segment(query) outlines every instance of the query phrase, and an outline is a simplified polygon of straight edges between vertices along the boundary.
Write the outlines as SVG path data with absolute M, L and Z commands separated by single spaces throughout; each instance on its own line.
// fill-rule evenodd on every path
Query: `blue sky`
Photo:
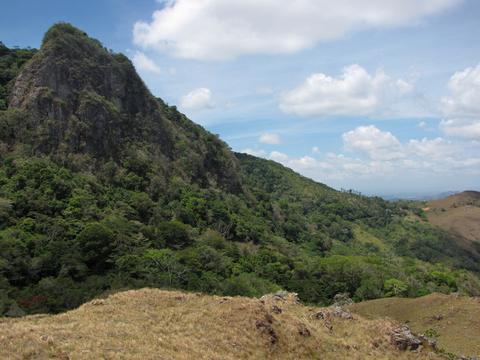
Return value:
M 480 2 L 473 0 L 295 0 L 179 0 L 175 1 L 131 0 L 62 1 L 58 0 L 20 0 L 3 4 L 0 16 L 0 40 L 9 45 L 39 47 L 43 34 L 53 22 L 68 21 L 99 39 L 109 48 L 130 56 L 151 91 L 224 139 L 233 149 L 276 160 L 308 176 L 337 188 L 351 188 L 370 194 L 415 194 L 480 188 L 480 45 Z

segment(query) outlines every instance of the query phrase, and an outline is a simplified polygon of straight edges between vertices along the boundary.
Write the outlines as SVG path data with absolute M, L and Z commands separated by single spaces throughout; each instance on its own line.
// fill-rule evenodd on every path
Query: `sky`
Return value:
M 111 49 L 129 56 L 151 92 L 226 141 L 233 150 L 275 160 L 309 177 L 338 189 L 352 189 L 371 195 L 423 195 L 480 188 L 480 0 L 129 0 L 18 0 L 5 2 L 0 13 L 0 39 L 8 46 L 39 47 L 44 32 L 55 22 L 66 21 L 82 29 Z

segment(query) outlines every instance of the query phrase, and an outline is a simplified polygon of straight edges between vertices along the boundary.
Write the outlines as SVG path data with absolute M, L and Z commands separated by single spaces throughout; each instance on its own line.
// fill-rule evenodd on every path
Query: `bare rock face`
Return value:
M 155 99 L 151 96 L 128 59 L 124 56 L 109 53 L 95 40 L 91 39 L 81 31 L 65 24 L 53 26 L 46 34 L 41 49 L 25 67 L 16 80 L 11 95 L 9 107 L 27 111 L 33 124 L 41 128 L 46 136 L 35 145 L 40 152 L 47 153 L 55 152 L 62 143 L 69 152 L 91 153 L 96 156 L 113 157 L 118 154 L 124 141 L 139 139 L 148 133 L 142 130 L 148 125 L 151 139 L 161 145 L 170 146 L 168 137 L 169 131 L 166 120 L 154 113 L 158 108 Z M 141 116 L 143 125 L 138 121 Z
M 200 185 L 220 187 L 231 192 L 243 192 L 238 161 L 226 144 L 159 99 L 154 98 L 136 72 L 134 66 L 126 56 L 114 53 L 104 48 L 101 43 L 68 24 L 56 24 L 46 33 L 41 48 L 22 70 L 16 80 L 10 96 L 9 109 L 22 114 L 15 123 L 12 139 L 7 139 L 12 147 L 20 142 L 27 146 L 29 153 L 54 156 L 68 162 L 73 154 L 90 157 L 96 161 L 122 163 L 130 153 L 142 157 L 146 163 L 155 164 L 160 174 L 166 179 L 177 176 Z

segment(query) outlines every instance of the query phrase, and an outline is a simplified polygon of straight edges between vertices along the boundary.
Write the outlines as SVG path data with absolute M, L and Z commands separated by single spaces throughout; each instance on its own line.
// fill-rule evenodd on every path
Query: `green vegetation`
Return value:
M 449 233 L 431 226 L 414 214 L 422 212 L 408 203 L 394 203 L 349 192 L 339 192 L 301 176 L 274 162 L 231 152 L 224 143 L 148 92 L 127 57 L 107 51 L 100 43 L 67 24 L 59 24 L 47 32 L 41 50 L 25 67 L 26 71 L 16 85 L 9 109 L 0 112 L 0 314 L 18 307 L 27 313 L 56 312 L 72 308 L 105 291 L 148 286 L 175 288 L 219 294 L 256 296 L 282 288 L 299 293 L 301 299 L 308 303 L 329 304 L 337 293 L 349 293 L 356 300 L 402 295 L 414 297 L 436 291 L 480 294 L 479 259 L 459 246 Z M 40 70 L 56 76 L 38 76 Z
M 22 49 L 16 48 L 10 49 L 7 47 L 0 41 L 0 110 L 5 110 L 8 106 L 8 98 L 9 92 L 13 84 L 11 84 L 12 80 L 16 77 L 23 65 L 35 54 L 36 50 L 34 49 Z

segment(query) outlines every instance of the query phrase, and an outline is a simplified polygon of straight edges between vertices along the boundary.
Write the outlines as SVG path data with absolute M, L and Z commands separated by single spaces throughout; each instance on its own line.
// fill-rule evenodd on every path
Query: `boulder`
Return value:
M 299 304 L 299 300 L 298 295 L 297 293 L 292 293 L 284 290 L 280 290 L 275 293 L 265 295 L 260 298 L 260 301 L 264 304 L 269 301 L 279 302 L 283 302 L 293 304 Z
M 347 293 L 339 293 L 335 295 L 333 301 L 335 306 L 339 306 L 341 307 L 350 305 L 354 303 L 349 294 Z
M 416 350 L 422 345 L 423 341 L 419 338 L 412 334 L 410 329 L 407 325 L 403 325 L 393 329 L 391 335 L 391 343 L 400 350 Z

